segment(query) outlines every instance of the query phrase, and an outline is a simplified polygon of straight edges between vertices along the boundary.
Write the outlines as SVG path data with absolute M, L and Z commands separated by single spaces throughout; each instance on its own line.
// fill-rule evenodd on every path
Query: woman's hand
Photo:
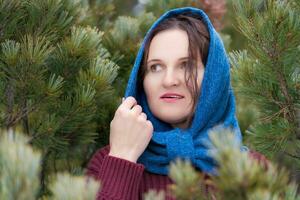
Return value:
M 133 97 L 127 97 L 118 108 L 115 113 L 115 115 L 110 125 L 110 151 L 109 155 L 112 156 L 117 157 L 128 160 L 132 162 L 136 162 L 140 155 L 143 153 L 150 141 L 153 133 L 153 126 L 151 122 L 147 118 L 146 114 L 142 112 L 142 108 Z

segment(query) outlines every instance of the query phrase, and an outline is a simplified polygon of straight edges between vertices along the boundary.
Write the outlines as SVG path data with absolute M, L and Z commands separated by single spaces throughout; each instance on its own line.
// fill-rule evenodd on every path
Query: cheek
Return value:
M 143 82 L 143 86 L 145 94 L 146 94 L 147 98 L 152 95 L 149 94 L 153 94 L 153 93 L 155 90 L 155 81 L 152 80 L 152 78 L 146 75 L 144 78 Z
M 203 80 L 204 74 L 204 70 L 206 70 L 202 67 L 197 70 L 198 75 L 197 73 L 197 79 L 198 89 L 202 88 L 201 87 L 201 85 Z M 193 88 L 194 84 L 194 82 L 193 78 L 190 78 L 188 82 L 187 81 L 186 85 L 188 88 Z M 188 76 L 187 78 L 186 76 L 184 80 L 188 79 Z M 194 73 L 196 73 L 195 71 Z

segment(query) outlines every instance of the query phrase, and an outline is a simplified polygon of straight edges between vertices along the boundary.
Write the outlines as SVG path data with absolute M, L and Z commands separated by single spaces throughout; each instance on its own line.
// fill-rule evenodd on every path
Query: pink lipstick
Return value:
M 175 93 L 167 93 L 163 94 L 160 98 L 161 99 L 165 102 L 170 103 L 174 103 L 178 101 L 179 100 L 183 99 L 184 97 L 185 96 Z

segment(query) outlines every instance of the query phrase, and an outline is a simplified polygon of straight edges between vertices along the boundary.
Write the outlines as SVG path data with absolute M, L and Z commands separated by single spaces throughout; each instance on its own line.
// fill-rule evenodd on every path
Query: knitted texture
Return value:
M 150 189 L 158 191 L 162 190 L 166 192 L 168 185 L 173 183 L 171 179 L 167 176 L 154 174 L 148 172 L 144 170 L 144 166 L 140 164 L 135 163 L 122 159 L 110 156 L 108 156 L 110 147 L 106 146 L 95 153 L 89 163 L 86 170 L 86 175 L 95 179 L 101 182 L 101 186 L 96 198 L 98 200 L 139 200 L 143 199 L 144 194 L 148 192 Z M 172 200 L 174 199 L 171 195 L 167 194 L 165 200 Z
M 237 141 L 241 141 L 241 135 L 238 123 L 235 114 L 235 101 L 232 89 L 230 83 L 230 67 L 223 43 L 218 34 L 213 27 L 207 15 L 200 9 L 190 7 L 186 7 L 168 11 L 157 20 L 151 27 L 146 35 L 137 55 L 133 68 L 130 75 L 125 95 L 125 97 L 132 96 L 136 98 L 139 105 L 141 105 L 148 118 L 152 122 L 154 129 L 153 136 L 148 146 L 137 162 L 144 164 L 147 171 L 158 174 L 167 175 L 170 162 L 179 157 L 190 160 L 197 169 L 206 173 L 214 173 L 216 168 L 216 163 L 209 154 L 208 146 L 210 145 L 208 134 L 214 127 L 219 126 L 231 128 L 235 133 Z M 137 79 L 138 73 L 143 57 L 145 43 L 151 32 L 154 28 L 166 18 L 180 14 L 187 14 L 189 13 L 199 15 L 209 31 L 210 39 L 207 61 L 205 67 L 204 76 L 200 90 L 200 95 L 197 103 L 194 117 L 191 126 L 187 129 L 174 128 L 156 118 L 151 112 L 148 105 L 144 91 L 138 93 Z
M 166 195 L 164 200 L 175 200 L 175 197 L 167 189 L 168 185 L 172 184 L 173 182 L 168 176 L 151 173 L 145 170 L 143 165 L 135 163 L 119 158 L 109 156 L 109 146 L 106 146 L 95 153 L 91 159 L 86 169 L 86 175 L 100 181 L 101 186 L 96 198 L 98 200 L 140 200 L 144 199 L 144 194 L 150 191 L 148 190 L 164 191 Z M 256 152 L 249 151 L 249 157 L 258 162 L 267 169 L 268 167 L 268 162 L 264 156 Z M 205 192 L 210 196 L 213 197 L 215 192 L 217 192 L 217 188 L 212 187 L 212 185 L 204 185 Z M 205 176 L 205 179 L 210 179 L 210 176 Z

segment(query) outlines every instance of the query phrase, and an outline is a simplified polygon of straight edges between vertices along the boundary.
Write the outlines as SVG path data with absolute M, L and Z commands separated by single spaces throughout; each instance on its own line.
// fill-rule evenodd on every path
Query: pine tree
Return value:
M 118 93 L 121 97 L 124 94 L 126 85 L 132 66 L 133 66 L 138 49 L 146 32 L 155 19 L 154 15 L 150 12 L 145 12 L 137 16 L 118 16 L 111 24 L 107 31 L 104 36 L 104 44 L 107 49 L 111 52 L 113 52 L 112 58 L 120 67 L 119 74 L 115 83 L 115 88 L 119 88 Z
M 17 132 L 1 132 L 0 141 L 0 199 L 7 200 L 32 200 L 37 199 L 37 195 L 40 187 L 39 178 L 41 153 L 32 149 L 31 145 L 28 144 L 28 138 Z M 51 196 L 44 196 L 43 199 L 56 200 L 94 200 L 99 187 L 99 183 L 91 179 L 88 181 L 83 177 L 74 177 L 65 173 L 63 174 L 57 174 L 50 187 L 52 194 Z
M 300 50 L 300 12 L 299 1 L 255 0 L 250 1 L 244 0 L 240 1 L 234 1 L 239 30 L 245 37 L 247 41 L 247 48 L 245 51 L 235 52 L 231 54 L 232 63 L 234 67 L 233 74 L 238 83 L 235 89 L 239 95 L 250 100 L 258 109 L 260 118 L 247 131 L 249 140 L 247 144 L 290 169 L 293 178 L 300 182 L 300 133 L 299 128 L 300 94 L 299 90 L 300 74 L 299 66 L 300 62 L 299 58 Z
M 297 193 L 297 187 L 294 182 L 290 182 L 287 171 L 279 168 L 274 164 L 270 163 L 266 166 L 254 159 L 250 157 L 248 151 L 241 151 L 241 143 L 235 139 L 234 134 L 229 130 L 225 130 L 210 132 L 210 138 L 212 142 L 212 147 L 211 149 L 212 155 L 220 165 L 218 169 L 218 175 L 213 177 L 213 182 L 220 191 L 217 199 L 231 199 L 235 200 L 254 199 L 259 200 L 270 199 L 274 200 L 285 199 L 293 199 L 298 200 L 300 197 Z
M 75 174 L 81 174 L 95 148 L 95 140 L 99 137 L 97 131 L 102 130 L 108 131 L 107 115 L 113 111 L 117 102 L 112 85 L 113 81 L 117 75 L 118 66 L 110 59 L 110 54 L 102 45 L 103 33 L 97 29 L 82 25 L 88 8 L 85 1 L 61 0 L 0 0 L 0 7 L 0 124 L 1 128 L 11 131 L 17 130 L 25 133 L 29 139 L 28 143 L 41 150 L 40 195 L 47 193 L 49 179 L 56 173 L 66 170 Z

